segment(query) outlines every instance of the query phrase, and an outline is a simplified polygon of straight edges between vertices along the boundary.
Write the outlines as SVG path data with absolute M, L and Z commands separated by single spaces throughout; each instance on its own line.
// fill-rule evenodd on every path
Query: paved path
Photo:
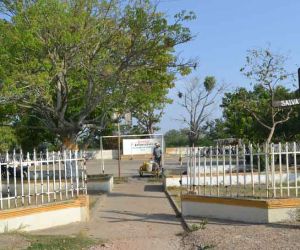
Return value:
M 84 231 L 94 238 L 104 239 L 107 243 L 104 249 L 128 249 L 133 250 L 138 249 L 149 250 L 156 249 L 169 250 L 182 249 L 181 245 L 181 237 L 180 235 L 183 231 L 180 221 L 176 216 L 171 206 L 162 189 L 161 184 L 148 183 L 144 180 L 130 179 L 129 183 L 119 184 L 115 186 L 113 193 L 107 195 L 106 199 L 98 201 L 92 211 L 90 221 L 87 225 L 79 224 L 74 224 L 71 226 L 65 226 L 43 231 L 38 233 L 52 234 L 72 234 Z M 91 249 L 102 249 L 101 246 Z

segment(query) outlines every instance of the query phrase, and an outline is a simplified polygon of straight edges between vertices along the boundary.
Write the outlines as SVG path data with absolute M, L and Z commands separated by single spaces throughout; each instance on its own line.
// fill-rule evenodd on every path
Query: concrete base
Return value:
M 229 220 L 253 223 L 272 223 L 286 221 L 292 221 L 296 220 L 298 211 L 300 207 L 300 199 L 283 199 L 261 200 L 250 200 L 227 198 L 207 197 L 191 195 L 186 195 L 182 197 L 182 212 L 183 216 L 191 216 Z
M 111 175 L 88 175 L 87 188 L 88 191 L 97 191 L 108 192 L 108 193 L 112 192 L 113 186 L 113 176 Z
M 80 196 L 79 198 L 59 203 L 51 204 L 44 205 L 36 207 L 32 206 L 32 207 L 21 208 L 5 210 L 0 212 L 0 233 L 8 232 L 14 230 L 26 231 L 30 231 L 44 229 L 57 226 L 65 225 L 70 223 L 83 221 L 84 222 L 89 220 L 89 201 L 88 196 Z
M 240 184 L 238 185 L 243 185 L 245 180 L 245 184 L 252 184 L 252 180 L 251 173 L 247 172 L 245 177 L 243 173 L 239 173 L 239 176 L 237 177 L 236 173 L 233 173 L 231 177 L 229 173 L 226 172 L 224 182 L 223 177 L 220 173 L 218 177 L 214 172 L 210 181 L 209 171 L 204 179 L 204 173 L 200 173 L 200 179 L 197 174 L 195 180 L 195 185 L 207 185 L 205 186 L 214 185 L 235 185 Z M 175 186 L 180 186 L 180 181 L 182 178 L 182 185 L 193 185 L 193 180 L 186 175 L 184 175 L 181 177 L 178 175 L 174 175 L 172 176 L 166 176 L 164 182 L 165 188 Z M 266 174 L 262 172 L 260 176 L 254 172 L 253 179 L 254 184 L 266 184 Z M 290 183 L 295 183 L 295 175 L 291 172 L 287 178 L 287 173 L 281 174 L 282 182 L 286 182 L 288 178 Z M 275 181 L 279 186 L 280 180 L 280 174 L 275 172 Z M 298 181 L 300 181 L 300 175 L 298 175 Z

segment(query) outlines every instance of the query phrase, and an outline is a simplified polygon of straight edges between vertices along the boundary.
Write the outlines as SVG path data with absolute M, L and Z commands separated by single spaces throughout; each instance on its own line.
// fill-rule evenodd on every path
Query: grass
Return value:
M 76 235 L 71 236 L 61 235 L 36 235 L 23 232 L 19 231 L 11 231 L 3 234 L 4 238 L 8 238 L 9 242 L 5 243 L 5 248 L 0 248 L 1 249 L 17 249 L 40 250 L 70 250 L 68 249 L 77 250 L 87 249 L 92 246 L 103 244 L 103 241 L 97 240 L 90 238 L 83 233 L 80 233 Z M 16 245 L 17 240 L 20 242 Z
M 205 229 L 208 222 L 208 220 L 206 219 L 202 219 L 200 223 L 197 223 L 189 225 L 189 230 L 193 232 L 193 231 L 197 231 L 201 229 L 201 230 Z
M 147 182 L 152 183 L 162 183 L 163 182 L 162 178 L 158 177 L 151 177 L 147 179 Z
M 73 236 L 60 236 L 40 235 L 36 235 L 24 234 L 25 239 L 30 242 L 30 246 L 26 249 L 31 250 L 65 250 L 69 249 L 76 250 L 87 249 L 87 248 L 96 244 L 100 244 L 100 242 L 92 239 L 82 234 L 77 235 Z
M 114 177 L 114 184 L 118 184 L 127 183 L 128 181 L 128 177 Z
M 196 249 L 199 250 L 214 249 L 215 247 L 215 245 L 211 244 L 209 245 L 202 246 L 200 245 L 201 246 L 196 246 Z
M 224 186 L 220 185 L 220 187 L 207 185 L 208 186 L 194 186 L 189 190 L 185 187 L 181 187 L 183 195 L 188 193 L 192 192 L 198 195 L 210 196 L 231 197 L 235 197 L 243 199 L 267 199 L 267 194 L 266 185 L 262 183 L 259 187 L 256 183 L 253 190 L 252 185 L 245 185 Z M 274 197 L 279 198 L 288 198 L 288 193 L 286 188 L 288 184 L 284 183 L 282 185 L 283 189 L 282 190 L 282 197 L 279 189 L 276 190 L 276 197 L 274 190 L 269 185 L 268 195 L 269 199 Z M 180 205 L 180 187 L 168 187 L 168 190 L 174 200 L 179 200 Z M 290 183 L 290 192 L 289 197 L 296 197 L 296 191 L 294 187 L 296 183 Z M 300 193 L 300 183 L 298 180 L 298 193 Z M 280 188 L 279 183 L 276 183 L 276 188 Z

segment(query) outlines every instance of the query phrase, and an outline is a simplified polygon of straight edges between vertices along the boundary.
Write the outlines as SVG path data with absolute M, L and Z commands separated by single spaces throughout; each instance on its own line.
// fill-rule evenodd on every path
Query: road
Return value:
M 135 159 L 131 160 L 121 160 L 121 176 L 138 176 L 138 171 L 139 167 L 143 164 L 144 161 L 148 161 L 151 159 Z M 179 173 L 180 169 L 179 161 L 178 160 L 178 156 L 169 156 L 165 158 L 165 160 L 164 169 L 170 172 L 175 173 L 173 172 Z M 102 165 L 101 160 L 88 160 L 87 163 L 87 170 L 88 174 L 98 174 L 102 173 Z M 104 163 L 104 173 L 107 174 L 111 174 L 115 176 L 118 176 L 118 161 L 116 160 L 105 160 Z M 183 171 L 185 170 L 184 168 Z

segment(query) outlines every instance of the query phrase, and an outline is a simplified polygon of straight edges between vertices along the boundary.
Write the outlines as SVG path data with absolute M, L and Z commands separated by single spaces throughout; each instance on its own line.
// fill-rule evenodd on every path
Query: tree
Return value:
M 166 97 L 167 93 L 166 89 L 162 89 L 154 92 L 154 94 L 148 94 L 148 91 L 143 91 L 135 98 L 136 106 L 131 111 L 133 116 L 137 121 L 137 125 L 142 133 L 152 134 L 159 130 L 159 128 L 157 125 L 160 121 L 164 113 L 164 109 L 166 104 L 172 103 L 172 100 Z
M 246 100 L 252 101 L 259 104 L 256 110 L 258 116 L 264 121 L 268 121 L 271 117 L 269 106 L 269 93 L 262 85 L 255 85 L 252 90 L 247 90 L 244 88 L 238 88 L 234 93 L 225 93 L 222 103 L 223 110 L 224 126 L 229 137 L 241 138 L 245 141 L 257 142 L 261 143 L 265 142 L 269 135 L 270 131 L 259 123 L 251 114 L 248 110 L 244 108 Z M 277 126 L 277 128 L 274 132 L 273 137 L 274 140 L 278 141 L 290 139 L 297 134 L 295 129 L 291 130 L 294 125 L 289 122 Z M 289 92 L 289 90 L 281 86 L 278 86 L 274 89 L 276 98 L 281 99 L 289 99 L 294 98 L 294 93 Z M 295 115 L 298 114 L 294 112 L 291 115 L 291 121 L 297 124 Z
M 253 119 L 255 119 L 262 127 L 268 131 L 268 135 L 266 139 L 266 143 L 270 143 L 274 134 L 276 128 L 289 120 L 293 112 L 293 108 L 283 108 L 274 106 L 274 102 L 287 95 L 287 90 L 280 85 L 284 85 L 290 78 L 291 74 L 289 74 L 285 68 L 286 57 L 272 52 L 268 49 L 256 49 L 252 50 L 249 50 L 246 59 L 246 65 L 240 71 L 252 82 L 250 83 L 256 87 L 253 93 L 245 91 L 242 92 L 239 101 L 239 105 L 249 113 Z M 258 89 L 262 95 L 255 95 Z
M 165 143 L 167 147 L 184 147 L 188 145 L 189 144 L 187 134 L 187 129 L 183 129 L 179 130 L 172 129 L 172 130 L 167 131 L 164 136 Z
M 67 147 L 74 144 L 78 136 L 86 129 L 102 129 L 109 120 L 110 114 L 116 110 L 120 112 L 134 104 L 134 93 L 141 88 L 148 88 L 151 93 L 158 89 L 168 89 L 172 87 L 176 72 L 188 73 L 188 68 L 195 64 L 191 61 L 184 62 L 174 54 L 174 48 L 178 45 L 188 42 L 192 39 L 189 29 L 183 26 L 183 22 L 194 18 L 194 14 L 182 12 L 175 16 L 174 24 L 169 24 L 164 14 L 157 11 L 156 7 L 149 1 L 130 1 L 126 3 L 115 0 L 108 1 L 78 0 L 62 1 L 58 0 L 22 1 L 1 1 L 0 14 L 7 14 L 11 16 L 8 20 L 0 19 L 0 79 L 2 96 L 6 97 L 6 102 L 10 101 L 17 104 L 18 114 L 28 113 L 40 121 L 42 126 L 58 137 Z
M 188 126 L 189 132 L 188 130 L 189 145 L 191 146 L 195 144 L 199 140 L 201 133 L 202 127 L 207 120 L 210 116 L 212 111 L 211 109 L 216 100 L 216 98 L 223 90 L 223 86 L 217 88 L 215 78 L 211 76 L 207 76 L 202 84 L 198 78 L 194 78 L 186 84 L 185 92 L 183 93 L 179 92 L 178 96 L 183 101 L 179 104 L 185 109 L 186 113 L 181 120 L 184 124 Z
M 154 102 L 153 104 L 151 104 L 143 110 L 139 110 L 133 113 L 134 117 L 138 120 L 137 121 L 139 128 L 144 132 L 142 133 L 153 134 L 160 129 L 159 128 L 158 126 L 156 126 L 160 121 L 162 117 L 163 113 L 163 107 L 161 104 L 157 105 L 156 106 Z

